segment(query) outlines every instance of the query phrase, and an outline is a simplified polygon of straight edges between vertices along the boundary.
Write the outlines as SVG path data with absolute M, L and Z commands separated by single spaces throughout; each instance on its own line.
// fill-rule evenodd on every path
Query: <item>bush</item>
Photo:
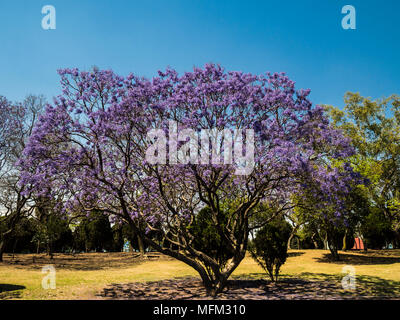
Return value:
M 249 250 L 254 260 L 266 271 L 267 271 L 270 277 L 272 282 L 278 281 L 278 277 L 281 266 L 285 263 L 287 256 L 287 244 L 292 228 L 289 223 L 282 218 L 273 220 L 258 231 L 254 239 L 249 244 Z

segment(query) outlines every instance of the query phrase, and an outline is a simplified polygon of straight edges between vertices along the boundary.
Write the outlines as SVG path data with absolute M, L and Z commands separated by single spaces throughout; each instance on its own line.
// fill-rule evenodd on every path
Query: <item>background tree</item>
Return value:
M 20 183 L 20 168 L 16 165 L 21 156 L 28 138 L 31 134 L 37 119 L 45 104 L 45 100 L 43 96 L 38 96 L 30 95 L 21 103 L 12 103 L 3 97 L 0 97 L 0 215 L 4 217 L 1 221 L 3 230 L 0 234 L 0 261 L 2 261 L 4 251 L 14 230 L 23 217 L 27 216 L 32 213 L 33 207 L 29 192 L 25 192 L 26 190 L 24 185 Z
M 369 211 L 360 228 L 360 230 L 364 237 L 364 244 L 368 246 L 368 248 L 375 249 L 381 249 L 387 247 L 387 245 L 395 240 L 395 234 L 392 227 L 392 222 L 379 207 L 375 207 L 371 206 Z
M 302 214 L 302 212 L 298 210 L 300 209 L 296 207 L 292 209 L 294 210 L 288 211 L 285 215 L 286 219 L 291 223 L 292 229 L 288 239 L 287 246 L 289 250 L 292 249 L 291 244 L 292 240 L 297 234 L 299 230 L 303 225 L 307 223 L 306 215 Z
M 400 247 L 400 212 L 399 208 L 400 196 L 400 99 L 396 94 L 387 98 L 375 100 L 363 97 L 356 93 L 346 93 L 345 98 L 346 105 L 343 111 L 333 107 L 327 106 L 335 126 L 344 130 L 345 134 L 352 139 L 352 143 L 358 154 L 350 159 L 358 172 L 360 172 L 369 179 L 371 183 L 368 187 L 368 198 L 372 206 L 379 208 L 390 222 L 395 236 L 395 246 Z M 373 210 L 376 214 L 378 211 Z
M 352 246 L 354 239 L 354 234 L 368 212 L 368 206 L 361 190 L 362 186 L 358 183 L 364 182 L 359 175 L 354 175 L 354 183 L 358 184 L 350 187 L 349 192 L 343 194 L 341 189 L 337 189 L 337 196 L 342 198 L 341 209 L 346 214 L 339 214 L 336 208 L 330 205 L 326 199 L 316 196 L 317 191 L 319 187 L 313 192 L 310 191 L 310 186 L 301 193 L 301 196 L 296 197 L 297 204 L 296 211 L 301 218 L 301 220 L 306 222 L 306 231 L 311 232 L 312 240 L 316 246 L 317 242 L 315 236 L 318 234 L 324 244 L 324 249 L 329 248 L 333 260 L 340 260 L 338 249 L 346 249 Z
M 124 243 L 124 239 L 125 241 L 123 234 L 122 225 L 118 223 L 116 223 L 112 226 L 113 242 L 112 251 L 115 252 L 119 252 L 123 251 Z
M 75 229 L 74 233 L 76 250 L 88 252 L 90 251 L 101 252 L 104 250 L 108 251 L 112 251 L 113 247 L 114 236 L 112 230 L 108 217 L 104 213 L 99 211 L 93 210 L 88 216 L 82 219 L 79 224 Z
M 8 242 L 5 248 L 5 252 L 16 253 L 29 253 L 34 252 L 34 244 L 32 243 L 32 239 L 35 234 L 35 227 L 33 221 L 29 218 L 23 217 L 16 226 L 11 234 Z M 0 226 L 2 225 L 0 222 Z
M 309 221 L 300 228 L 296 235 L 299 237 L 299 245 L 301 249 L 324 249 L 328 247 L 324 243 L 325 238 L 324 231 L 320 227 L 317 221 Z
M 35 220 L 35 233 L 32 240 L 36 245 L 36 252 L 39 253 L 43 247 L 52 260 L 55 253 L 56 252 L 68 252 L 72 249 L 73 245 L 73 235 L 71 230 L 67 221 L 59 216 L 54 214 L 48 216 L 42 221 Z

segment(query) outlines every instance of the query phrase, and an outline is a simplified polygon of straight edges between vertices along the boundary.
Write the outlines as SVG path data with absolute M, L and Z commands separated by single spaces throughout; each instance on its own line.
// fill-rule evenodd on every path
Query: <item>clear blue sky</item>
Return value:
M 157 70 L 172 66 L 180 72 L 190 70 L 194 65 L 201 66 L 208 62 L 218 63 L 229 69 L 256 73 L 285 71 L 296 83 L 298 88 L 308 88 L 312 90 L 311 98 L 315 104 L 324 103 L 343 107 L 343 96 L 346 91 L 356 91 L 366 96 L 377 98 L 400 92 L 400 0 L 314 0 L 263 1 L 205 0 L 112 0 L 45 0 L 0 0 L 0 94 L 12 100 L 19 100 L 29 93 L 44 94 L 48 99 L 60 93 L 57 69 L 65 67 L 76 67 L 87 70 L 94 65 L 125 75 L 131 72 L 148 77 L 155 75 Z M 341 8 L 347 4 L 354 5 L 357 13 L 357 30 L 343 30 L 341 26 Z M 48 3 L 56 8 L 57 29 L 44 31 L 41 26 L 42 15 L 41 8 Z

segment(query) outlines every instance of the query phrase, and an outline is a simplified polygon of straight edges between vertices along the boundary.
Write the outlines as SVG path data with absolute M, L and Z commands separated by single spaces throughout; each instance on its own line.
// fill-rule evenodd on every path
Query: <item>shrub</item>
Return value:
M 285 263 L 287 256 L 287 244 L 292 228 L 289 223 L 283 219 L 275 219 L 260 229 L 253 240 L 249 244 L 249 250 L 253 258 L 264 270 L 268 272 L 269 276 L 273 282 L 278 281 L 278 277 L 281 266 Z

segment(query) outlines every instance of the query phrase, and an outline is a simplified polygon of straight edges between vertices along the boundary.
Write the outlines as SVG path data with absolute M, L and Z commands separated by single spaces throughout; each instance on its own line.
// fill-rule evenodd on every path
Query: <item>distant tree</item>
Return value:
M 115 252 L 120 252 L 123 250 L 124 242 L 124 238 L 123 234 L 122 227 L 119 223 L 115 223 L 112 227 L 113 240 L 112 251 Z
M 111 251 L 113 247 L 113 234 L 111 226 L 108 217 L 101 212 L 94 210 L 87 217 L 82 219 L 79 225 L 75 230 L 74 234 L 75 240 L 75 244 L 78 244 L 80 250 L 83 243 L 86 252 L 94 250 L 92 251 L 100 252 L 104 250 Z
M 86 232 L 84 228 L 82 223 L 75 227 L 75 228 L 73 232 L 73 247 L 75 251 L 80 252 L 88 252 L 89 250 L 87 246 L 86 237 Z
M 70 228 L 68 220 L 64 219 L 54 210 L 49 211 L 41 209 L 36 212 L 42 212 L 34 217 L 35 221 L 35 237 L 31 240 L 37 244 L 36 252 L 39 253 L 43 246 L 48 254 L 52 259 L 54 252 L 64 252 L 71 249 L 73 245 L 73 238 L 72 231 Z
M 391 242 L 395 241 L 395 234 L 392 228 L 392 223 L 387 215 L 378 207 L 371 207 L 368 215 L 365 219 L 361 227 L 361 231 L 364 236 L 364 244 L 368 246 L 368 248 L 375 249 L 381 249 Z
M 316 236 L 317 234 L 324 244 L 324 249 L 329 249 L 333 260 L 341 260 L 338 251 L 341 249 L 347 249 L 353 243 L 353 235 L 362 222 L 368 211 L 368 205 L 365 201 L 362 190 L 359 185 L 352 185 L 350 190 L 346 195 L 342 195 L 340 190 L 338 190 L 338 197 L 342 197 L 342 209 L 345 214 L 340 214 L 331 206 L 323 201 L 316 202 L 313 192 L 302 191 L 301 197 L 297 198 L 298 207 L 296 207 L 297 213 L 306 224 L 305 225 L 309 232 L 312 231 L 313 242 L 317 244 Z M 361 182 L 364 180 L 354 177 L 355 181 Z
M 33 211 L 34 204 L 24 185 L 20 185 L 21 177 L 21 171 L 18 162 L 22 156 L 27 140 L 31 135 L 34 126 L 37 121 L 39 114 L 43 111 L 46 99 L 42 96 L 29 95 L 22 103 L 12 103 L 5 98 L 0 96 L 0 215 L 5 219 L 1 219 L 0 246 L 0 261 L 14 231 L 23 217 L 29 216 Z
M 307 221 L 306 216 L 299 211 L 299 208 L 294 207 L 294 208 L 286 213 L 285 216 L 290 223 L 292 227 L 292 230 L 289 237 L 287 245 L 288 249 L 292 249 L 291 246 L 292 239 L 296 236 L 299 230 L 303 225 L 307 223 Z
M 141 255 L 144 256 L 147 250 L 151 249 L 151 245 L 143 240 L 143 237 L 136 231 L 129 227 L 129 225 L 125 223 L 123 223 L 122 228 L 122 232 L 123 238 L 128 240 L 130 243 L 132 248 L 140 252 Z M 146 234 L 147 237 L 153 241 L 157 243 L 161 244 L 162 240 L 162 236 L 159 231 L 153 230 L 149 230 Z M 145 228 L 143 224 L 139 224 L 140 229 L 141 228 Z M 165 241 L 166 244 L 169 241 Z
M 51 198 L 48 194 L 35 198 L 35 209 L 32 217 L 35 221 L 36 233 L 34 239 L 37 245 L 36 251 L 39 252 L 44 247 L 48 255 L 53 259 L 53 253 L 63 251 L 70 250 L 73 244 L 72 233 L 70 226 L 70 221 L 63 215 L 61 213 L 59 209 L 60 199 Z
M 6 246 L 5 251 L 15 253 L 29 253 L 34 251 L 34 246 L 32 243 L 32 239 L 35 233 L 34 223 L 31 218 L 23 217 L 16 226 L 13 231 Z
M 324 240 L 325 238 L 323 234 L 323 230 L 320 229 L 318 223 L 316 222 L 312 223 L 312 221 L 310 221 L 302 226 L 297 233 L 297 235 L 299 238 L 299 244 L 301 249 L 324 249 Z
M 356 155 L 349 159 L 353 164 L 356 170 L 368 178 L 371 182 L 367 188 L 369 201 L 373 207 L 378 207 L 390 222 L 395 236 L 395 245 L 400 248 L 400 132 L 400 96 L 392 95 L 387 98 L 374 100 L 363 97 L 357 93 L 346 93 L 345 98 L 345 106 L 343 110 L 329 106 L 326 107 L 335 126 L 343 130 L 352 141 L 353 145 L 357 151 Z

